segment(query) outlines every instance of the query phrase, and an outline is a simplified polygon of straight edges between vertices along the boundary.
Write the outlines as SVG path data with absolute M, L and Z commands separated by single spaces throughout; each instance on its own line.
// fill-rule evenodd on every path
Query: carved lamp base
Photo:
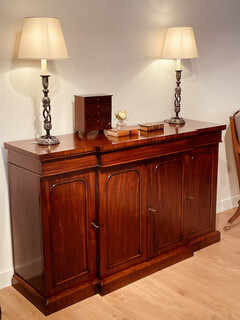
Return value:
M 44 135 L 37 139 L 37 144 L 42 145 L 52 145 L 59 144 L 60 142 L 58 138 L 54 136 L 51 136 L 50 131 L 52 129 L 51 116 L 51 112 L 50 99 L 48 96 L 48 91 L 49 93 L 48 87 L 49 79 L 50 75 L 41 75 L 42 79 L 44 97 L 42 98 L 43 108 L 44 126 L 43 126 L 46 132 L 46 135 Z
M 163 120 L 167 123 L 179 125 L 185 124 L 185 120 L 183 118 L 177 117 L 172 117 L 171 119 Z
M 37 144 L 42 145 L 52 145 L 59 144 L 60 142 L 58 138 L 54 136 L 49 135 L 45 135 L 40 137 L 37 139 Z
M 178 115 L 180 111 L 181 97 L 181 89 L 180 85 L 181 81 L 181 74 L 182 70 L 176 70 L 176 83 L 177 85 L 175 89 L 175 96 L 174 107 L 174 111 L 176 115 L 170 119 L 165 120 L 165 122 L 172 124 L 180 125 L 185 124 L 185 123 L 184 119 L 179 117 Z

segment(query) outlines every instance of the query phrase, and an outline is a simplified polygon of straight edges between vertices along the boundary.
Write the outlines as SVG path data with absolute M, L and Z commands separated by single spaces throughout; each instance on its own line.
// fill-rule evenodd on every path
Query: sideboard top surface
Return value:
M 37 145 L 35 139 L 7 142 L 4 144 L 5 148 L 42 161 L 58 158 L 96 153 L 96 151 L 103 152 L 113 151 L 119 149 L 127 148 L 156 143 L 159 143 L 174 140 L 182 139 L 199 135 L 208 132 L 221 131 L 226 129 L 226 125 L 217 124 L 192 120 L 186 120 L 186 124 L 183 126 L 172 126 L 164 122 L 164 130 L 162 131 L 142 132 L 138 135 L 119 137 L 114 137 L 103 134 L 98 134 L 98 132 L 91 132 L 87 137 L 83 137 L 76 134 L 67 134 L 58 136 L 61 144 L 49 146 L 45 146 Z

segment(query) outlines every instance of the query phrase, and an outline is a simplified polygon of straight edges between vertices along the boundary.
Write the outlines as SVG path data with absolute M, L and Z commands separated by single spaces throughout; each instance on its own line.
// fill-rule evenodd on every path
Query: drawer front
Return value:
M 95 104 L 95 105 L 100 104 L 111 104 L 111 98 L 113 97 L 109 96 L 100 96 L 98 97 L 86 97 L 85 99 L 85 103 L 86 105 L 90 105 Z
M 102 152 L 100 160 L 100 167 L 107 167 L 120 164 L 127 163 L 134 161 L 138 161 L 152 158 L 176 153 L 191 150 L 193 147 L 193 141 L 190 137 L 185 139 L 177 140 L 160 143 L 141 146 L 142 147 L 137 147 L 126 149 L 120 149 L 113 152 Z
M 111 118 L 111 106 L 105 105 L 107 106 L 95 105 L 90 105 L 85 107 L 85 117 L 86 119 L 99 117 L 107 117 Z
M 96 130 L 107 129 L 111 127 L 111 121 L 110 117 L 93 117 L 95 118 L 86 119 L 85 127 L 87 131 Z

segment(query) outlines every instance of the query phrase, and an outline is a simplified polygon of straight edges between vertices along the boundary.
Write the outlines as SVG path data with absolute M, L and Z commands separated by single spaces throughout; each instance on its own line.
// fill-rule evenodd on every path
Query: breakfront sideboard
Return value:
M 186 125 L 179 127 L 164 124 L 164 131 L 143 132 L 138 135 L 116 138 L 93 132 L 86 137 L 81 137 L 76 134 L 72 134 L 60 136 L 60 144 L 52 146 L 39 146 L 32 140 L 5 143 L 5 147 L 8 151 L 8 167 L 12 228 L 14 267 L 13 286 L 27 298 L 46 315 L 97 293 L 106 294 L 131 282 L 192 256 L 194 252 L 220 240 L 220 233 L 215 229 L 218 152 L 218 145 L 221 141 L 221 134 L 226 126 L 190 120 L 186 120 Z

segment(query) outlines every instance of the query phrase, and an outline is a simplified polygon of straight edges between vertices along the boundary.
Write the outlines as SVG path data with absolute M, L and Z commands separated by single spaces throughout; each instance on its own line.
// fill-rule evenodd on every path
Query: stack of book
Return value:
M 105 134 L 110 135 L 108 136 L 113 136 L 117 137 L 126 136 L 138 135 L 138 131 L 139 132 L 137 127 L 128 127 L 125 129 L 120 130 L 116 128 L 115 128 L 107 130 L 105 130 Z
M 150 123 L 147 123 L 139 124 L 139 126 L 126 127 L 125 129 L 120 129 L 114 128 L 106 130 L 104 130 L 105 134 L 109 136 L 121 137 L 122 136 L 130 136 L 137 135 L 139 134 L 139 130 L 141 131 L 148 132 L 158 130 L 163 130 L 164 128 L 164 122 L 154 122 Z
M 139 128 L 141 131 L 145 131 L 150 132 L 148 131 L 163 130 L 164 128 L 164 122 L 150 122 L 152 123 L 147 123 L 139 124 Z

